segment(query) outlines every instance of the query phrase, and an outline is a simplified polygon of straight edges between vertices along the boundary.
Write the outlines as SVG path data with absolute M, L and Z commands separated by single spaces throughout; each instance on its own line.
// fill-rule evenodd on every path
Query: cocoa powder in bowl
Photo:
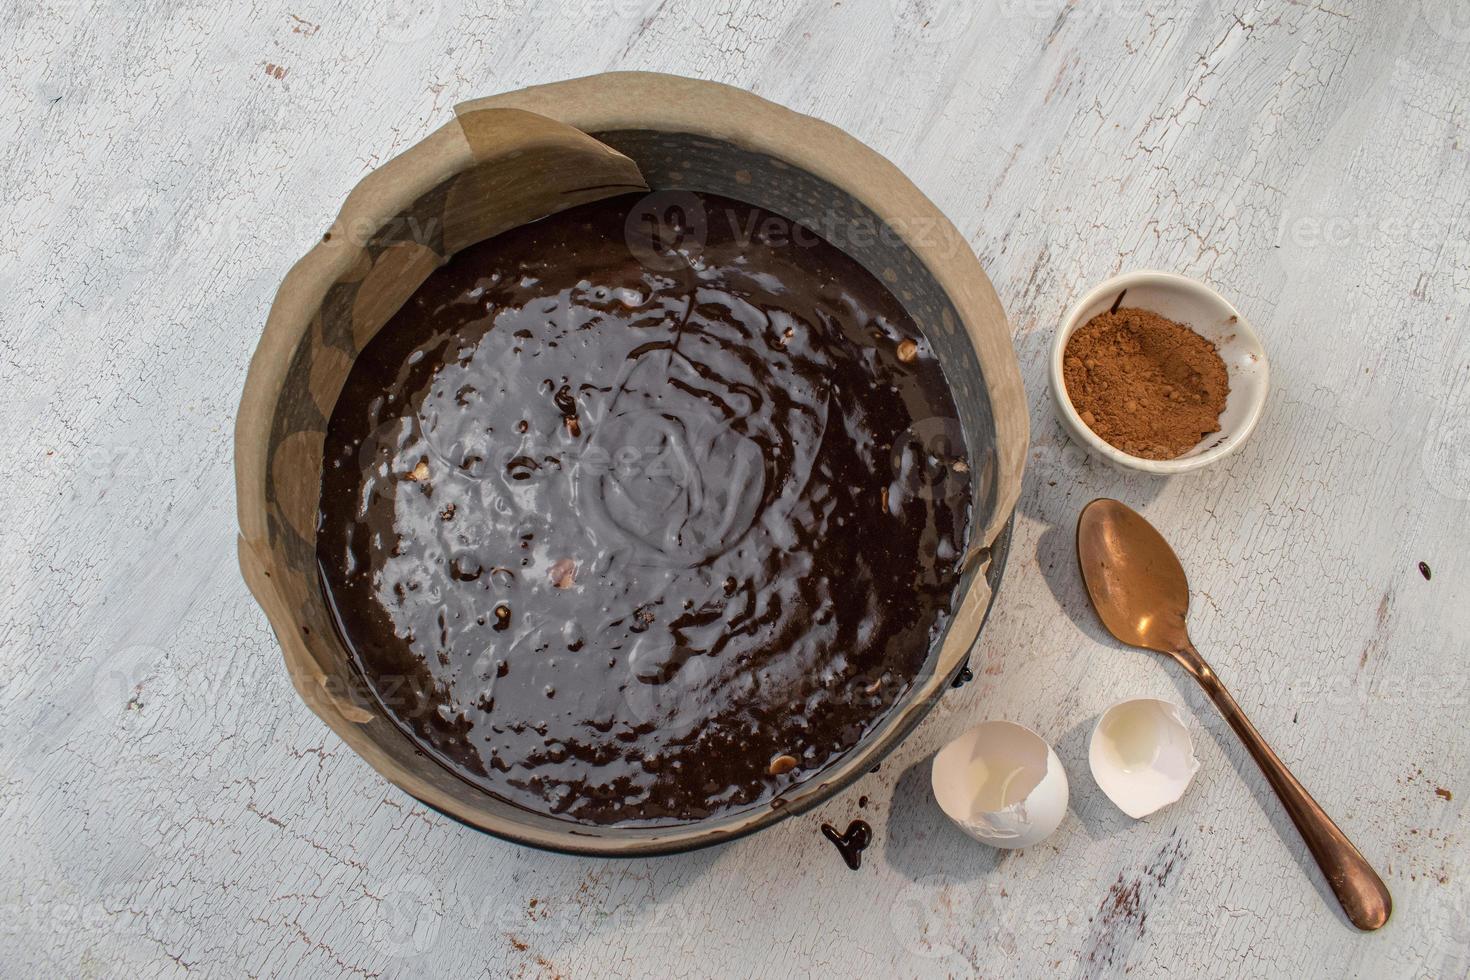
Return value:
M 1072 334 L 1064 350 L 1063 377 L 1068 397 L 1085 425 L 1109 444 L 1130 455 L 1153 460 L 1173 459 L 1186 453 L 1209 434 L 1220 430 L 1219 419 L 1230 391 L 1227 370 L 1214 344 L 1188 327 L 1144 309 L 1122 308 L 1096 315 Z

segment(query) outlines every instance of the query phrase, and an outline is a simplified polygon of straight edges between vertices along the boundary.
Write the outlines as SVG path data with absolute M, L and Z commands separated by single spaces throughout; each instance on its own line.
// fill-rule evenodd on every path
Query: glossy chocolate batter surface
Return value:
M 628 195 L 575 208 L 468 248 L 432 275 L 358 358 L 328 427 L 318 555 L 342 633 L 379 701 L 427 752 L 474 784 L 527 809 L 593 824 L 655 824 L 694 820 L 763 802 L 850 751 L 909 689 L 947 617 L 968 526 L 968 471 L 956 434 L 948 388 L 920 333 L 885 286 L 837 249 L 802 228 L 745 203 L 704 195 L 704 247 L 665 248 Z

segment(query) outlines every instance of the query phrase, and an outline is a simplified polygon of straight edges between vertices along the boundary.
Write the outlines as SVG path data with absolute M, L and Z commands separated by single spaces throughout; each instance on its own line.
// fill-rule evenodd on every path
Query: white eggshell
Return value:
M 1099 787 L 1124 813 L 1139 819 L 1177 801 L 1183 794 L 1201 765 L 1194 754 L 1190 732 L 1179 707 L 1171 702 L 1154 699 L 1134 699 L 1115 704 L 1100 716 L 1092 734 L 1089 753 L 1090 768 Z
M 1049 836 L 1061 823 L 1068 804 L 1068 782 L 1058 757 L 1045 740 L 1026 727 L 1005 721 L 989 721 L 974 727 L 944 747 L 934 758 L 931 771 L 931 787 L 942 810 L 964 831 L 981 842 L 1000 848 L 1021 848 L 1034 845 Z

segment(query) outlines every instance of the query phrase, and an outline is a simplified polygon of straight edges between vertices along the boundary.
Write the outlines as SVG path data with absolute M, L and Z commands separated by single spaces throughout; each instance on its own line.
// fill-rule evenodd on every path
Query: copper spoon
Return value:
M 1089 596 L 1109 633 L 1125 644 L 1170 655 L 1197 680 L 1248 749 L 1300 832 L 1351 922 L 1361 930 L 1376 930 L 1386 923 L 1393 907 L 1390 893 L 1374 869 L 1279 759 L 1190 641 L 1185 624 L 1189 595 L 1185 571 L 1167 542 L 1143 517 L 1115 499 L 1096 499 L 1085 507 L 1078 520 L 1077 543 L 1079 562 Z

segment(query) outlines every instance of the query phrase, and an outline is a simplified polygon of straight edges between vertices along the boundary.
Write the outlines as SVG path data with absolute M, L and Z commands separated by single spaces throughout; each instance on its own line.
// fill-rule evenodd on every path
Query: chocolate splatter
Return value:
M 848 867 L 852 870 L 860 869 L 862 852 L 872 843 L 872 827 L 864 820 L 854 820 L 849 825 L 845 833 L 840 834 L 832 825 L 824 823 L 821 827 L 822 834 L 837 847 Z
M 1359 659 L 1359 670 L 1365 667 L 1371 656 L 1379 651 L 1386 637 L 1390 623 L 1390 619 L 1395 603 L 1395 593 L 1391 586 L 1382 596 L 1376 612 L 1374 630 L 1363 650 Z
M 1453 800 L 1453 795 L 1451 791 L 1442 787 L 1436 787 L 1434 793 L 1439 797 L 1447 801 Z
M 1144 937 L 1149 909 L 1164 889 L 1183 853 L 1181 840 L 1175 839 L 1162 847 L 1142 872 L 1131 875 L 1121 871 L 1100 904 L 1098 912 L 1091 920 L 1093 927 L 1088 950 L 1082 957 L 1090 964 L 1103 968 L 1116 968 L 1122 973 L 1133 944 Z

